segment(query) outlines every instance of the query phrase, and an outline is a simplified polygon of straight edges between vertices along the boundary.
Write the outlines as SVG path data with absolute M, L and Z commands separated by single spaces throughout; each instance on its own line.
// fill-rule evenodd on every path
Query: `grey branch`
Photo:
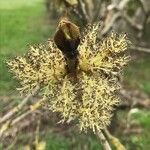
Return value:
M 19 105 L 12 109 L 6 114 L 1 118 L 0 119 L 0 124 L 8 120 L 9 119 L 16 113 L 21 109 L 23 108 L 23 107 L 28 101 L 32 96 L 36 95 L 36 94 L 40 88 L 40 86 L 38 85 L 34 88 L 36 89 L 32 89 L 34 90 L 28 94 L 22 101 Z
M 137 30 L 142 31 L 143 30 L 143 26 L 140 24 L 138 24 L 131 19 L 128 15 L 124 13 L 123 15 L 122 13 L 122 16 L 129 25 Z
M 104 27 L 101 33 L 102 36 L 108 33 L 111 29 L 116 20 L 120 17 L 120 13 L 119 12 L 117 13 L 107 14 L 109 15 L 107 19 L 106 21 L 105 19 Z
M 150 53 L 150 48 L 148 48 L 137 46 L 131 46 L 130 49 L 135 50 L 142 52 Z
M 116 150 L 126 150 L 126 149 L 122 143 L 121 143 L 119 139 L 112 135 L 111 135 L 109 131 L 105 128 L 104 130 L 103 128 L 103 132 L 106 137 L 111 143 L 111 144 L 115 146 Z
M 102 132 L 103 131 L 97 131 L 97 135 L 99 138 L 103 148 L 103 150 L 112 150 L 106 138 Z
M 78 6 L 80 7 L 84 20 L 84 21 L 89 22 L 89 18 L 87 12 L 86 11 L 85 4 L 82 2 L 84 1 L 78 0 Z

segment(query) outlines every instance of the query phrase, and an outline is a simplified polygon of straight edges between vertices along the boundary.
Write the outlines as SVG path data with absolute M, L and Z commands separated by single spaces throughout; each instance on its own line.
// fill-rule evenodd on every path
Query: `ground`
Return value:
M 0 3 L 0 100 L 0 110 L 3 106 L 2 102 L 4 97 L 13 97 L 14 103 L 19 103 L 20 99 L 14 98 L 14 95 L 17 93 L 15 89 L 19 86 L 17 82 L 13 79 L 11 74 L 9 72 L 5 62 L 7 60 L 12 58 L 16 55 L 20 55 L 24 53 L 27 49 L 28 45 L 37 44 L 45 42 L 49 37 L 51 37 L 55 30 L 55 25 L 48 20 L 48 15 L 47 17 L 44 5 L 44 1 L 40 0 L 1 0 Z M 51 134 L 44 135 L 42 140 L 46 141 L 47 149 L 56 150 L 65 150 L 70 149 L 81 150 L 96 150 L 100 149 L 100 145 L 98 140 L 95 135 L 91 134 L 71 133 L 67 136 L 62 134 L 62 135 L 48 132 Z M 139 133 L 120 134 L 122 133 L 118 131 L 116 134 L 121 140 L 129 150 L 146 150 L 150 149 L 150 137 L 149 133 L 150 129 L 150 111 L 146 110 L 139 110 L 132 114 L 131 119 L 138 128 L 143 130 Z M 124 83 L 128 88 L 133 89 L 137 89 L 141 90 L 150 95 L 150 75 L 149 77 L 150 69 L 150 60 L 148 55 L 143 54 L 138 56 L 138 61 L 133 59 L 128 67 L 124 70 Z M 17 148 L 22 150 L 24 141 L 26 141 L 28 137 L 24 135 L 19 134 L 20 136 L 21 142 L 16 144 L 11 149 Z M 123 120 L 121 119 L 126 117 L 128 113 L 123 111 L 118 113 L 118 117 L 120 118 L 120 122 L 125 123 L 125 119 Z M 2 147 L 1 143 L 0 147 Z

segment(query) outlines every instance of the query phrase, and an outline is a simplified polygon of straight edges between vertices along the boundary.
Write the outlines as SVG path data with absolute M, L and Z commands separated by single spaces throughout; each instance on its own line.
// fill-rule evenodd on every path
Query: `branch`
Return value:
M 28 111 L 18 117 L 13 120 L 9 120 L 1 126 L 0 131 L 0 140 L 1 138 L 8 129 L 9 129 L 14 125 L 26 117 L 30 114 L 34 112 L 32 110 L 28 110 Z
M 116 149 L 117 150 L 126 150 L 126 149 L 121 143 L 119 139 L 110 134 L 110 133 L 107 129 L 103 129 L 103 131 L 108 140 L 113 144 L 111 145 L 114 145 Z
M 97 135 L 99 138 L 101 142 L 103 149 L 104 150 L 112 150 L 106 138 L 102 132 L 103 131 L 97 131 Z
M 139 51 L 143 52 L 150 53 L 150 48 L 146 48 L 138 46 L 131 46 L 130 49 Z
M 139 31 L 142 31 L 143 30 L 143 26 L 140 24 L 138 24 L 131 19 L 128 15 L 124 13 L 123 15 L 122 13 L 122 16 L 129 25 L 135 29 Z
M 81 12 L 83 16 L 85 22 L 88 23 L 89 22 L 89 18 L 85 8 L 85 4 L 80 0 L 78 0 L 78 5 L 80 8 L 82 12 Z
M 23 119 L 30 114 L 34 112 L 41 107 L 41 104 L 47 99 L 42 99 L 40 100 L 34 104 L 32 105 L 30 105 L 29 109 L 30 107 L 30 109 L 16 118 L 13 120 L 9 120 L 5 123 L 4 123 L 0 129 L 0 137 L 2 137 L 2 136 L 6 130 L 10 129 L 10 128 Z
M 149 12 L 147 11 L 143 0 L 138 0 L 145 15 Z M 146 4 L 147 5 L 150 3 Z
M 44 100 L 46 99 L 42 99 L 40 100 L 34 104 L 29 106 L 30 109 L 26 112 L 12 121 L 11 126 L 15 125 L 15 124 L 24 118 L 31 113 L 35 111 L 41 107 L 42 102 L 46 101 Z
M 150 104 L 149 97 L 143 93 L 136 91 L 124 89 L 121 89 L 120 92 L 121 96 L 127 100 L 120 104 L 120 106 L 118 108 L 122 110 L 123 109 L 130 108 L 134 107 L 143 108 L 149 109 L 150 108 Z
M 101 34 L 102 36 L 107 34 L 111 29 L 114 24 L 114 23 L 120 16 L 120 12 L 115 13 L 109 14 L 108 15 L 108 16 L 105 21 L 103 30 L 102 30 Z
M 0 124 L 8 120 L 9 119 L 16 113 L 23 108 L 23 107 L 28 101 L 32 96 L 36 95 L 37 92 L 40 88 L 38 84 L 35 88 L 36 89 L 32 89 L 34 90 L 28 94 L 22 101 L 20 104 L 12 109 L 6 114 L 1 118 L 0 119 Z
M 116 21 L 116 20 L 120 18 L 122 14 L 121 13 L 121 12 L 124 8 L 128 2 L 130 0 L 123 0 L 117 5 L 118 4 L 113 5 L 115 4 L 110 4 L 107 8 L 108 10 L 106 18 L 104 22 L 104 30 L 103 28 L 101 35 L 102 33 L 102 36 L 107 34 L 110 30 Z
M 118 6 L 117 5 L 117 9 L 121 10 L 125 9 L 124 8 L 130 0 L 121 0 Z
M 99 15 L 100 10 L 102 1 L 99 1 L 98 5 L 97 3 L 98 7 L 94 15 L 92 23 L 93 22 L 95 22 Z
M 122 11 L 130 0 L 121 0 L 119 4 L 118 5 L 118 1 L 113 2 L 108 6 L 108 10 L 117 9 L 118 11 Z
M 104 29 L 102 31 L 102 36 L 107 34 L 110 30 L 116 21 L 116 20 L 120 18 L 120 19 L 122 18 L 133 28 L 141 32 L 144 30 L 144 27 L 146 23 L 143 23 L 143 25 L 139 24 L 138 24 L 131 19 L 127 14 L 123 13 L 123 11 L 127 4 L 130 0 L 123 0 L 118 4 L 112 4 L 108 5 L 107 9 L 108 9 L 107 15 L 105 20 L 104 23 Z M 147 21 L 147 17 L 146 16 L 145 22 Z

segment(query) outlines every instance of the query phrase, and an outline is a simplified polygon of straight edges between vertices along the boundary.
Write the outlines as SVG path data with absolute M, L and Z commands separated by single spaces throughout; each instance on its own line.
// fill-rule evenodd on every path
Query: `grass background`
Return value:
M 46 41 L 55 31 L 56 26 L 51 22 L 47 19 L 44 4 L 44 0 L 1 0 L 0 3 L 0 96 L 4 95 L 8 96 L 12 95 L 16 92 L 15 89 L 18 85 L 17 81 L 14 80 L 9 72 L 5 62 L 9 59 L 13 58 L 14 56 L 23 54 L 27 49 L 29 44 L 38 44 Z M 48 150 L 68 150 L 72 149 L 77 150 L 96 150 L 100 149 L 100 145 L 98 140 L 93 136 L 88 136 L 74 133 L 68 137 L 61 135 L 49 134 L 44 136 L 43 138 L 46 142 Z M 138 60 L 132 61 L 128 68 L 124 72 L 124 82 L 126 86 L 132 89 L 136 88 L 142 90 L 150 95 L 150 60 L 149 56 L 141 55 L 138 56 Z M 132 119 L 138 123 L 143 129 L 142 133 L 138 135 L 137 134 L 125 135 L 120 135 L 118 132 L 118 137 L 120 137 L 122 141 L 129 150 L 150 150 L 150 137 L 149 133 L 150 129 L 150 111 L 145 110 L 141 110 L 134 114 L 133 113 Z M 118 116 L 119 116 L 121 120 L 126 117 L 126 112 L 119 112 Z M 14 149 L 23 149 L 23 147 L 20 143 L 11 148 Z M 26 139 L 24 134 L 19 136 L 22 137 L 22 141 Z
M 5 61 L 17 55 L 23 54 L 26 50 L 28 46 L 28 45 L 37 44 L 41 43 L 45 41 L 50 37 L 52 32 L 53 32 L 53 26 L 50 26 L 49 22 L 46 20 L 45 13 L 46 13 L 44 7 L 42 0 L 12 0 L 14 1 L 8 0 L 1 0 L 0 3 L 0 94 L 9 94 L 13 93 L 12 90 L 16 88 L 14 80 L 12 78 L 8 72 L 8 70 Z

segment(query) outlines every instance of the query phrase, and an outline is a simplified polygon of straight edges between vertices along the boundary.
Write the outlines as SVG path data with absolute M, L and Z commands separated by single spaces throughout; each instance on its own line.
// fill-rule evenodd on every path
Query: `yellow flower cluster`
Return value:
M 33 89 L 36 84 L 40 84 L 43 89 L 43 96 L 46 100 L 45 104 L 51 111 L 55 112 L 59 112 L 61 117 L 60 122 L 65 122 L 69 123 L 73 120 L 79 126 L 80 130 L 87 131 L 87 129 L 91 129 L 95 132 L 106 127 L 110 122 L 111 117 L 114 106 L 118 105 L 119 101 L 117 92 L 120 88 L 120 84 L 118 78 L 123 67 L 128 62 L 129 58 L 126 54 L 128 43 L 126 39 L 126 35 L 117 35 L 113 33 L 108 37 L 102 40 L 98 40 L 98 36 L 99 24 L 94 24 L 96 25 L 89 26 L 84 35 L 78 48 L 79 54 L 78 61 L 79 59 L 79 64 L 77 70 L 77 78 L 73 79 L 68 75 L 65 69 L 66 63 L 61 52 L 57 49 L 52 41 L 48 42 L 47 46 L 31 47 L 28 53 L 23 57 L 18 57 L 12 61 L 8 62 L 11 70 L 15 73 L 16 77 L 20 80 L 22 87 L 23 91 L 28 91 Z
M 25 56 L 23 57 L 17 57 L 13 60 L 8 62 L 7 63 L 10 68 L 10 70 L 14 73 L 16 78 L 19 79 L 19 80 L 21 84 L 21 88 L 18 89 L 21 90 L 19 91 L 27 93 L 25 92 L 32 91 L 34 87 L 35 88 L 37 84 L 42 86 L 43 85 L 47 85 L 50 81 L 57 80 L 58 77 L 59 79 L 59 76 L 63 76 L 65 72 L 65 62 L 63 56 L 60 51 L 56 48 L 53 42 L 54 41 L 49 41 L 48 40 L 47 45 L 40 45 L 36 47 L 31 46 L 29 50 Z

